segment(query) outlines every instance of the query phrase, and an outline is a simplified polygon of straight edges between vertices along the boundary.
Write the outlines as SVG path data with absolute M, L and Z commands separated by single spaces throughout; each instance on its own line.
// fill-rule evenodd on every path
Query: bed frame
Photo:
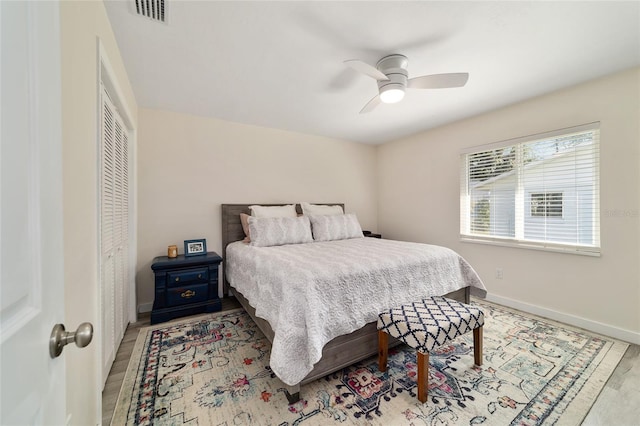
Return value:
M 376 322 L 366 324 L 363 328 L 349 334 L 336 337 L 325 345 L 322 352 L 322 358 L 315 364 L 314 368 L 301 382 L 294 386 L 287 386 L 287 397 L 290 403 L 298 401 L 299 397 L 300 386 L 313 381 L 378 353 L 378 342 Z M 224 270 L 224 259 L 226 259 L 226 248 L 228 244 L 241 240 L 245 237 L 240 220 L 240 213 L 250 214 L 249 205 L 258 204 L 268 206 L 279 206 L 287 204 L 267 204 L 254 203 L 250 204 L 222 204 L 222 244 L 224 297 L 228 296 L 230 290 L 270 342 L 273 342 L 274 332 L 267 321 L 255 315 L 255 309 L 242 294 L 228 283 Z M 444 296 L 469 304 L 469 286 Z M 394 339 L 390 342 L 390 346 L 401 343 Z M 297 213 L 302 213 L 300 205 L 296 204 Z M 344 204 L 337 203 L 329 204 L 324 205 L 341 205 L 344 209 Z

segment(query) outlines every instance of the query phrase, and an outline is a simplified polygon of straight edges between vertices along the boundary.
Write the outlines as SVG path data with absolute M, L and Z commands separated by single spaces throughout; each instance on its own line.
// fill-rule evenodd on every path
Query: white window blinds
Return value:
M 461 154 L 461 236 L 463 240 L 522 246 L 526 247 L 597 254 L 600 246 L 599 181 L 599 123 L 585 125 L 466 150 Z

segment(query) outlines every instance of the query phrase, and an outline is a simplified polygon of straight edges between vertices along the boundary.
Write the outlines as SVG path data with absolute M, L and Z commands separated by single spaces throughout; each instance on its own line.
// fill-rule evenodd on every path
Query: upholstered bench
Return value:
M 428 389 L 429 353 L 435 348 L 449 342 L 459 336 L 473 330 L 474 342 L 474 361 L 476 365 L 482 365 L 482 328 L 484 324 L 484 313 L 478 308 L 443 297 L 437 296 L 402 306 L 380 313 L 377 324 L 379 343 L 379 371 L 386 371 L 388 352 L 388 335 L 393 336 L 411 347 L 417 349 L 418 381 L 418 398 L 422 403 L 426 402 Z

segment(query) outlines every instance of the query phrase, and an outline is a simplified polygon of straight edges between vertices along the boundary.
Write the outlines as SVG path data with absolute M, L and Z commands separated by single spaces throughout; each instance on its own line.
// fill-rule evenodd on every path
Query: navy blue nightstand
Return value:
M 205 312 L 221 311 L 221 302 L 218 296 L 218 270 L 222 259 L 216 252 L 210 252 L 205 255 L 188 257 L 181 255 L 175 258 L 169 258 L 165 256 L 156 257 L 153 261 L 151 267 L 155 276 L 155 296 L 153 308 L 151 315 L 151 325 L 179 317 Z
M 380 239 L 382 238 L 381 234 L 373 233 L 372 232 L 367 230 L 363 230 L 363 235 L 366 237 L 376 238 Z

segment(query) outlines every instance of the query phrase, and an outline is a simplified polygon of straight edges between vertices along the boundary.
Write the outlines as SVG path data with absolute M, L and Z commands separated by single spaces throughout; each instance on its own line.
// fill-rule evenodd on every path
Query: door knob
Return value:
M 83 348 L 90 344 L 93 336 L 93 327 L 91 323 L 86 322 L 81 324 L 80 324 L 75 332 L 66 332 L 63 324 L 56 324 L 53 328 L 50 339 L 49 349 L 51 358 L 56 358 L 62 353 L 64 346 L 74 341 L 77 347 Z

